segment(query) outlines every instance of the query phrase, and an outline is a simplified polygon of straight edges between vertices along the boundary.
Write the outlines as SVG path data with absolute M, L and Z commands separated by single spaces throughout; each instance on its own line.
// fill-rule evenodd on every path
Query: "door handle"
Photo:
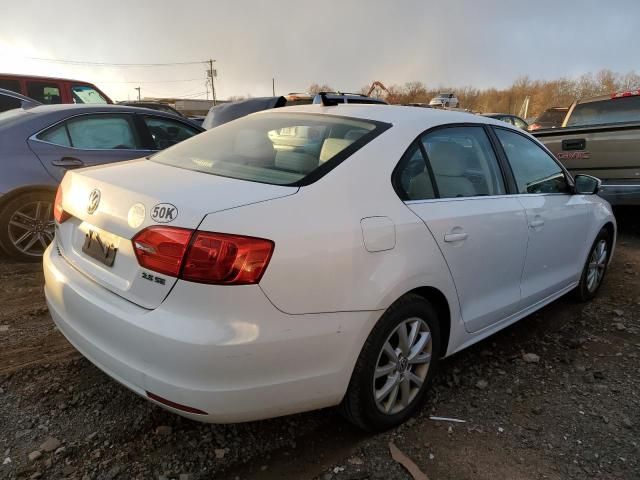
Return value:
M 72 157 L 64 157 L 59 160 L 53 160 L 51 163 L 52 165 L 69 169 L 82 167 L 86 165 L 82 160 Z
M 534 219 L 536 220 L 532 220 L 529 225 L 531 229 L 532 228 L 538 228 L 543 226 L 544 225 L 544 221 L 541 219 Z
M 582 138 L 576 139 L 570 139 L 562 140 L 562 150 L 584 150 L 586 147 L 586 139 Z
M 445 234 L 444 239 L 445 242 L 455 242 L 464 241 L 468 237 L 467 233 L 462 232 L 460 233 L 451 233 Z

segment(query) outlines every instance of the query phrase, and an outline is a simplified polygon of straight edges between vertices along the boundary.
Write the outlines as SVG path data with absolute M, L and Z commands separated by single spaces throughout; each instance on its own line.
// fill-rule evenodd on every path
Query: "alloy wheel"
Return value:
M 432 336 L 428 324 L 420 318 L 412 317 L 398 324 L 384 343 L 376 364 L 373 381 L 373 392 L 377 408 L 384 414 L 392 415 L 401 412 L 409 406 L 419 392 L 426 379 L 431 359 L 432 349 Z
M 52 203 L 45 201 L 33 201 L 23 205 L 14 212 L 11 216 L 8 223 L 8 233 L 9 239 L 14 247 L 23 254 L 34 257 L 42 256 L 49 243 L 53 240 L 55 229 L 55 225 L 52 213 Z
M 587 290 L 592 293 L 597 289 L 601 282 L 606 268 L 608 253 L 607 243 L 605 239 L 600 239 L 594 247 L 590 256 L 587 273 Z

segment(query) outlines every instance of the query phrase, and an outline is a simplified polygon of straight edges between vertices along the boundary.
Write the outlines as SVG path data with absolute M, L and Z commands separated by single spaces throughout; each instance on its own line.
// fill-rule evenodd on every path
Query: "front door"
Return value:
M 507 129 L 496 128 L 495 131 L 505 152 L 512 170 L 518 190 L 517 198 L 525 209 L 529 233 L 526 259 L 523 271 L 521 287 L 524 307 L 535 303 L 563 290 L 578 281 L 586 258 L 583 245 L 589 227 L 591 206 L 581 195 L 572 195 L 572 190 L 563 170 L 554 158 L 536 143 L 526 136 Z

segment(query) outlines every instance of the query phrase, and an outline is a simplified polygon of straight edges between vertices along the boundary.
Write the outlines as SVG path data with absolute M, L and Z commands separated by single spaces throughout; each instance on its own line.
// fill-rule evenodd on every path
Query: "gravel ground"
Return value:
M 635 210 L 620 211 L 621 234 L 613 264 L 597 300 L 583 305 L 565 297 L 517 324 L 443 362 L 422 414 L 395 430 L 379 435 L 365 435 L 342 421 L 332 409 L 260 422 L 220 426 L 199 424 L 165 412 L 129 392 L 83 359 L 54 328 L 43 301 L 41 266 L 0 260 L 0 478 L 141 479 L 193 480 L 206 479 L 412 479 L 406 469 L 390 457 L 389 444 L 393 443 L 431 479 L 640 479 L 640 221 Z M 430 420 L 431 415 L 465 420 L 465 424 Z

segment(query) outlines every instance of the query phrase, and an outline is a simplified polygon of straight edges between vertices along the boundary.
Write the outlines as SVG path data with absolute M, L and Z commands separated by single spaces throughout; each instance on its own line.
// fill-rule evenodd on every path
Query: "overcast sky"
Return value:
M 434 87 L 441 85 L 488 87 L 504 87 L 523 74 L 535 79 L 577 75 L 606 68 L 619 72 L 640 71 L 640 1 L 517 0 L 387 0 L 260 1 L 232 0 L 120 0 L 98 1 L 59 0 L 45 4 L 35 0 L 21 0 L 3 8 L 0 17 L 0 71 L 70 77 L 92 81 L 115 99 L 135 98 L 138 82 L 144 96 L 204 96 L 205 65 L 133 68 L 81 66 L 35 61 L 26 57 L 38 57 L 108 63 L 146 63 L 191 62 L 216 58 L 218 99 L 234 95 L 271 95 L 271 77 L 275 77 L 277 94 L 304 90 L 313 82 L 326 83 L 341 91 L 354 91 L 376 79 L 391 85 L 417 80 Z

